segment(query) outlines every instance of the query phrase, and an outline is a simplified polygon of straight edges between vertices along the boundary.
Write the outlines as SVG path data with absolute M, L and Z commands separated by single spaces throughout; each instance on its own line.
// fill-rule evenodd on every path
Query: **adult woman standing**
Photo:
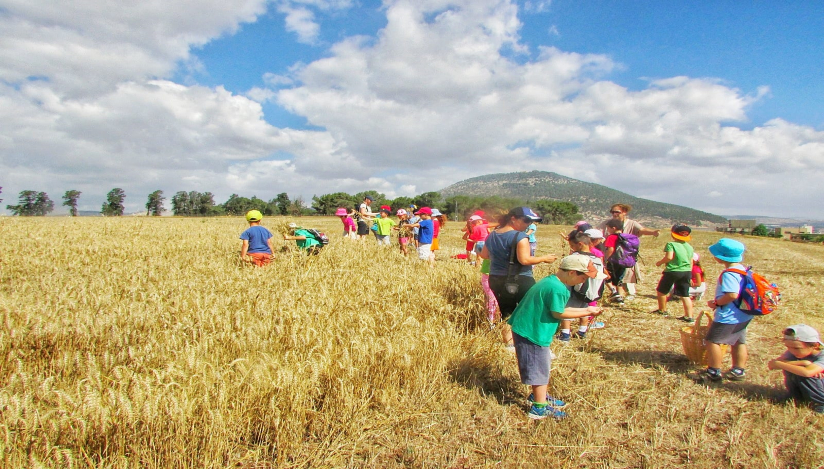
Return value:
M 617 203 L 611 206 L 610 211 L 612 218 L 623 222 L 623 233 L 633 234 L 639 238 L 644 235 L 659 236 L 660 230 L 646 228 L 636 221 L 628 218 L 628 213 L 633 209 L 629 204 Z M 629 294 L 626 298 L 612 296 L 616 299 L 620 298 L 620 302 L 627 300 L 634 300 L 636 292 L 635 285 L 641 278 L 639 266 L 636 262 L 634 267 L 628 270 L 623 282 Z M 606 220 L 598 227 L 605 232 L 606 224 L 609 220 Z
M 527 234 L 523 232 L 531 223 L 541 221 L 541 217 L 527 207 L 516 207 L 498 219 L 499 226 L 489 234 L 479 257 L 491 260 L 490 268 L 489 284 L 498 302 L 502 320 L 505 321 L 512 313 L 526 292 L 536 283 L 532 271 L 532 266 L 541 263 L 551 263 L 557 259 L 555 255 L 532 256 Z M 505 324 L 502 333 L 505 344 L 514 346 L 511 329 Z M 517 283 L 517 290 L 509 291 L 506 286 L 508 277 L 512 277 L 512 283 Z M 510 267 L 510 258 L 515 263 Z M 513 257 L 513 246 L 515 250 Z

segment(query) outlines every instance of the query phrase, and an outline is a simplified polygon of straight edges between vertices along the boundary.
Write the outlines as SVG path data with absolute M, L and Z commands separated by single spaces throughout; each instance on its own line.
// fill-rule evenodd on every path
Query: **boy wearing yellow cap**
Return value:
M 269 230 L 259 224 L 263 216 L 259 210 L 251 210 L 245 215 L 250 227 L 239 236 L 242 241 L 242 247 L 240 256 L 242 260 L 250 262 L 259 267 L 270 263 L 273 251 L 272 240 L 273 235 Z
M 666 244 L 663 258 L 656 263 L 656 267 L 667 264 L 656 289 L 658 305 L 658 309 L 654 313 L 666 315 L 667 296 L 672 289 L 674 295 L 680 297 L 684 308 L 684 315 L 678 319 L 690 323 L 694 322 L 693 313 L 693 305 L 689 293 L 693 264 L 694 249 L 688 242 L 691 238 L 691 229 L 685 225 L 676 224 L 672 227 L 671 232 L 672 241 Z

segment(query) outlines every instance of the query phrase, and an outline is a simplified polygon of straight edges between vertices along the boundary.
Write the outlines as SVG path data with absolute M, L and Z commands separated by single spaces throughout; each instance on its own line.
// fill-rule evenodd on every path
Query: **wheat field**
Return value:
M 692 383 L 685 375 L 695 369 L 682 354 L 677 320 L 651 314 L 659 269 L 652 267 L 668 236 L 643 239 L 646 278 L 639 286 L 639 298 L 619 308 L 607 305 L 607 327 L 565 347 L 555 343 L 551 392 L 568 401 L 568 420 L 534 422 L 525 418 L 527 388 L 519 383 L 515 358 L 501 347 L 499 331 L 487 327 L 478 271 L 448 256 L 463 251 L 458 222 L 444 227 L 436 269 L 400 255 L 397 249 L 341 240 L 338 218 L 301 218 L 293 221 L 326 231 L 333 240 L 320 256 L 306 257 L 276 236 L 275 247 L 284 249 L 267 268 L 255 268 L 238 261 L 239 235 L 247 226 L 242 218 L 4 218 L 0 218 L 0 458 L 3 467 L 120 468 L 418 467 L 616 467 L 824 467 L 824 419 L 805 408 L 779 402 L 781 374 L 767 370 L 766 362 L 783 351 L 779 332 L 787 325 L 805 322 L 824 332 L 820 301 L 824 288 L 824 246 L 742 237 L 749 250 L 745 260 L 783 288 L 783 305 L 775 315 L 756 319 L 750 327 L 748 381 L 709 388 Z M 705 250 L 719 235 L 696 231 L 693 241 L 711 284 L 720 272 Z M 538 252 L 560 254 L 567 251 L 557 232 L 568 227 L 540 226 Z M 266 218 L 262 224 L 280 233 L 290 219 Z M 552 273 L 558 264 L 536 268 L 537 278 Z M 670 303 L 672 315 L 680 315 L 680 305 Z

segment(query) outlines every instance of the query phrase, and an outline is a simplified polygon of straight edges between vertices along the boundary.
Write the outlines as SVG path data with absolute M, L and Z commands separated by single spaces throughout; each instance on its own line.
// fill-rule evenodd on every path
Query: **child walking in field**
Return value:
M 446 217 L 437 209 L 432 209 L 432 213 L 431 217 L 433 224 L 433 231 L 432 252 L 434 257 L 436 251 L 440 250 L 439 241 L 439 235 L 442 227 L 445 226 L 446 221 Z
M 409 228 L 418 228 L 419 232 L 418 237 L 418 244 L 417 251 L 419 259 L 429 262 L 431 267 L 434 267 L 434 257 L 431 251 L 431 244 L 434 237 L 434 227 L 431 218 L 432 210 L 428 207 L 421 207 L 416 213 L 420 218 L 419 222 L 412 224 L 408 223 L 404 225 Z
M 812 327 L 802 324 L 790 326 L 783 331 L 783 341 L 787 350 L 780 356 L 768 362 L 768 370 L 781 370 L 784 375 L 784 382 L 790 398 L 799 404 L 808 403 L 812 405 L 813 411 L 819 414 L 824 414 L 824 355 L 821 351 L 823 345 L 818 332 Z
M 671 289 L 673 294 L 681 298 L 685 314 L 679 319 L 689 323 L 693 323 L 693 304 L 689 294 L 690 283 L 692 275 L 694 250 L 688 242 L 691 238 L 691 230 L 688 226 L 676 224 L 671 228 L 671 236 L 673 240 L 665 245 L 663 258 L 656 262 L 656 266 L 667 264 L 656 289 L 657 295 L 658 309 L 653 312 L 667 316 L 666 305 L 667 296 Z
M 343 234 L 344 238 L 355 239 L 357 238 L 357 227 L 355 222 L 350 215 L 348 211 L 344 208 L 338 208 L 334 216 L 338 216 L 341 220 L 343 224 L 344 230 Z
M 521 382 L 531 387 L 531 393 L 527 399 L 530 406 L 528 417 L 532 419 L 544 419 L 548 417 L 559 419 L 566 417 L 566 413 L 559 409 L 566 404 L 562 401 L 554 398 L 548 394 L 548 387 L 551 367 L 550 346 L 559 324 L 563 320 L 579 318 L 591 315 L 596 316 L 602 312 L 597 307 L 571 308 L 566 307 L 570 294 L 569 288 L 590 279 L 599 277 L 597 271 L 588 257 L 574 254 L 562 259 L 559 270 L 554 274 L 544 278 L 527 291 L 507 322 L 511 325 Z
M 250 227 L 239 236 L 242 241 L 242 247 L 240 255 L 241 259 L 260 267 L 270 263 L 273 251 L 272 240 L 273 235 L 269 230 L 259 224 L 263 216 L 258 210 L 251 210 L 245 215 Z
M 719 382 L 724 378 L 735 381 L 740 381 L 746 378 L 745 369 L 748 357 L 746 342 L 746 330 L 753 316 L 742 311 L 738 302 L 743 279 L 743 275 L 727 270 L 731 268 L 746 270 L 742 263 L 745 247 L 741 242 L 727 238 L 721 238 L 718 242 L 709 247 L 710 252 L 718 263 L 722 264 L 725 269 L 718 280 L 714 299 L 708 301 L 707 305 L 714 310 L 713 321 L 705 338 L 707 362 L 707 368 L 693 377 L 698 382 Z M 721 370 L 723 357 L 721 343 L 732 346 L 732 368 L 722 375 Z

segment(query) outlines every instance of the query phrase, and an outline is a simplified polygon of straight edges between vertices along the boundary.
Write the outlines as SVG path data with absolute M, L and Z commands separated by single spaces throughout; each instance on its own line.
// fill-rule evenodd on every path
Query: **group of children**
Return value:
M 614 298 L 621 295 L 622 279 L 628 263 L 624 258 L 637 256 L 637 246 L 623 234 L 620 220 L 611 220 L 606 223 L 607 234 L 581 222 L 566 236 L 572 253 L 562 259 L 557 272 L 541 280 L 528 290 L 506 322 L 511 328 L 521 382 L 531 387 L 528 416 L 533 419 L 564 418 L 563 401 L 549 395 L 548 390 L 552 353 L 549 348 L 554 337 L 565 343 L 573 337 L 584 338 L 589 327 L 603 327 L 603 323 L 593 322 L 602 312 L 598 302 L 608 284 Z M 717 283 L 714 298 L 706 303 L 714 311 L 713 320 L 705 338 L 707 368 L 691 377 L 702 383 L 745 380 L 748 355 L 746 343 L 747 328 L 754 316 L 742 309 L 740 297 L 747 268 L 741 264 L 746 247 L 740 242 L 725 237 L 709 247 L 710 254 L 724 269 Z M 824 356 L 818 331 L 801 323 L 783 330 L 784 353 L 768 363 L 769 370 L 782 370 L 789 397 L 799 402 L 811 403 L 815 412 L 824 415 Z M 687 225 L 675 224 L 670 231 L 672 240 L 665 245 L 662 258 L 655 265 L 665 267 L 656 288 L 657 313 L 664 314 L 668 298 L 680 298 L 684 309 L 683 322 L 693 322 L 693 302 L 699 300 L 706 289 L 699 258 L 690 244 L 691 230 Z M 381 210 L 378 226 L 378 244 L 386 244 L 391 229 L 397 230 L 401 249 L 405 254 L 407 245 L 415 245 L 420 259 L 433 263 L 433 241 L 437 239 L 432 208 L 422 207 L 410 215 L 404 208 L 396 212 L 400 222 L 393 222 L 388 207 Z M 272 233 L 260 225 L 262 214 L 254 209 L 245 215 L 250 227 L 241 234 L 241 258 L 259 266 L 269 264 L 272 253 Z M 490 228 L 481 215 L 476 213 L 469 218 L 466 226 L 468 259 L 485 240 Z M 487 284 L 484 288 L 490 322 L 496 321 L 494 297 Z M 724 344 L 732 347 L 732 366 L 726 373 L 721 371 Z M 308 244 L 309 237 L 294 226 L 295 234 L 284 238 Z M 344 236 L 351 236 L 352 223 L 345 221 L 349 214 L 338 211 L 345 228 Z M 571 334 L 571 320 L 580 320 L 578 332 Z M 534 235 L 535 227 L 529 226 L 526 233 Z M 530 237 L 530 247 L 534 255 L 534 241 Z

